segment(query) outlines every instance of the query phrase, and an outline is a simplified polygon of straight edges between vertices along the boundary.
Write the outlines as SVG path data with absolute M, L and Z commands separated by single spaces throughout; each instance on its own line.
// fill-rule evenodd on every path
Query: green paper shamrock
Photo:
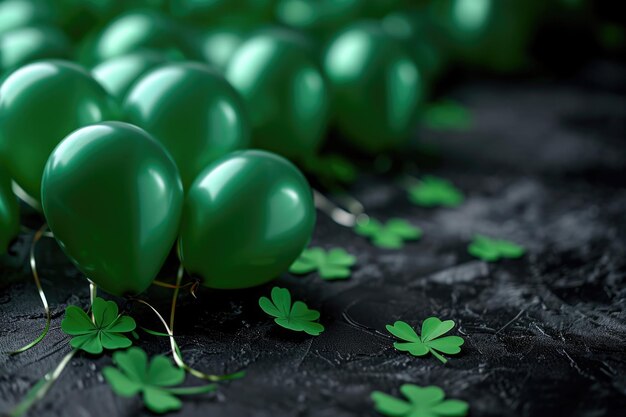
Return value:
M 452 100 L 444 100 L 437 103 L 432 104 L 425 109 L 422 120 L 425 126 L 434 130 L 466 130 L 470 128 L 472 124 L 472 116 L 468 109 L 462 105 Z
M 304 302 L 300 301 L 291 304 L 291 295 L 288 289 L 274 287 L 271 292 L 271 301 L 266 297 L 259 298 L 259 305 L 264 312 L 271 316 L 275 317 L 274 321 L 279 325 L 287 329 L 295 331 L 303 331 L 310 335 L 316 336 L 324 331 L 324 326 L 314 321 L 320 318 L 320 313 L 315 310 L 310 310 Z
M 65 316 L 61 324 L 62 330 L 67 334 L 73 336 L 70 343 L 73 348 L 80 349 L 92 354 L 100 354 L 105 349 L 114 350 L 131 346 L 131 340 L 121 333 L 132 332 L 137 325 L 132 317 L 118 314 L 118 307 L 115 302 L 96 297 L 92 306 L 93 319 L 84 311 L 76 306 L 70 306 L 66 308 Z
M 462 193 L 450 182 L 444 179 L 432 176 L 426 176 L 416 185 L 411 186 L 408 190 L 410 201 L 419 206 L 426 207 L 444 206 L 445 207 L 456 207 L 463 203 L 464 197 Z
M 468 412 L 469 406 L 466 402 L 458 400 L 444 400 L 445 396 L 444 392 L 441 388 L 434 386 L 430 386 L 422 387 L 411 384 L 405 384 L 400 387 L 401 393 L 409 400 L 407 402 L 379 391 L 375 391 L 370 395 L 375 404 L 375 409 L 382 414 L 391 417 L 459 417 L 466 416 Z
M 290 266 L 289 271 L 295 274 L 306 274 L 311 272 L 317 270 L 321 278 L 328 280 L 345 279 L 349 277 L 351 272 L 349 268 L 356 263 L 356 258 L 341 248 L 337 248 L 326 251 L 323 248 L 313 248 L 305 249 L 298 259 Z
M 494 239 L 481 235 L 476 235 L 471 243 L 468 247 L 468 252 L 474 256 L 488 262 L 494 262 L 504 258 L 518 258 L 524 255 L 525 249 L 521 246 L 505 240 L 500 240 Z
M 405 240 L 416 240 L 420 238 L 422 234 L 421 229 L 412 225 L 403 219 L 391 219 L 386 224 L 382 224 L 378 221 L 374 219 L 369 219 L 368 221 L 356 224 L 355 229 L 356 233 L 363 236 L 369 237 L 374 245 L 382 248 L 391 249 L 398 249 L 403 247 Z
M 393 325 L 386 325 L 386 329 L 393 335 L 407 342 L 395 342 L 394 346 L 397 350 L 409 352 L 412 356 L 421 356 L 425 355 L 429 352 L 445 364 L 448 360 L 438 353 L 439 352 L 450 355 L 459 353 L 464 342 L 463 338 L 456 336 L 447 336 L 439 339 L 439 337 L 451 330 L 454 326 L 454 322 L 451 320 L 442 321 L 435 317 L 430 317 L 423 321 L 422 327 L 421 336 L 417 335 L 415 331 L 406 323 L 402 321 L 397 321 Z
M 115 393 L 124 397 L 130 397 L 139 393 L 143 394 L 143 402 L 148 409 L 156 413 L 162 413 L 180 409 L 183 403 L 174 395 L 186 395 L 212 392 L 216 386 L 212 384 L 194 387 L 168 388 L 182 383 L 186 377 L 183 369 L 174 366 L 169 359 L 161 355 L 154 356 L 150 362 L 145 351 L 135 346 L 125 351 L 114 352 L 113 359 L 117 367 L 104 367 L 103 375 Z

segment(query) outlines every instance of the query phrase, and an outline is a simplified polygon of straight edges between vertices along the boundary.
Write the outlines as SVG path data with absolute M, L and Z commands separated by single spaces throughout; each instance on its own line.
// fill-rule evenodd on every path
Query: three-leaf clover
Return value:
M 509 241 L 493 239 L 482 235 L 476 235 L 468 247 L 468 252 L 472 255 L 488 262 L 495 262 L 502 258 L 518 258 L 524 255 L 525 249 L 521 246 Z
M 445 207 L 456 207 L 463 203 L 464 197 L 462 193 L 450 182 L 444 179 L 432 176 L 426 176 L 417 184 L 409 187 L 408 192 L 410 201 L 419 206 L 426 207 L 444 206 Z
M 355 256 L 351 255 L 343 249 L 337 248 L 327 251 L 317 247 L 305 249 L 298 259 L 290 266 L 289 271 L 295 274 L 306 274 L 311 272 L 317 270 L 321 278 L 327 280 L 344 279 L 349 277 L 351 272 L 349 268 L 357 262 Z
M 394 346 L 397 350 L 406 351 L 415 356 L 423 356 L 430 352 L 444 364 L 448 361 L 439 352 L 450 355 L 459 353 L 464 342 L 463 338 L 456 336 L 439 337 L 451 330 L 455 325 L 454 321 L 450 320 L 442 321 L 435 317 L 425 319 L 422 325 L 421 336 L 417 335 L 414 329 L 409 325 L 402 321 L 397 321 L 393 325 L 386 325 L 386 329 L 393 335 L 407 342 L 395 342 Z
M 437 103 L 435 103 L 426 108 L 422 119 L 425 126 L 434 130 L 465 130 L 470 128 L 472 124 L 472 118 L 471 114 L 466 107 L 452 100 L 444 100 Z
M 408 402 L 394 397 L 379 391 L 375 391 L 370 395 L 375 404 L 375 409 L 382 414 L 392 417 L 459 417 L 466 416 L 469 408 L 469 406 L 466 402 L 458 400 L 444 400 L 445 396 L 444 392 L 441 388 L 434 386 L 421 387 L 411 384 L 405 384 L 400 387 L 401 392 L 408 400 Z
M 100 354 L 105 349 L 113 350 L 131 346 L 131 340 L 121 333 L 132 332 L 136 326 L 134 318 L 118 314 L 118 307 L 115 302 L 96 297 L 92 306 L 93 320 L 87 313 L 77 306 L 70 306 L 66 308 L 65 316 L 61 324 L 62 330 L 67 334 L 73 336 L 70 343 L 73 348 L 80 349 L 92 354 Z
M 303 331 L 310 335 L 316 336 L 324 331 L 324 326 L 314 321 L 321 317 L 318 311 L 309 309 L 305 303 L 301 301 L 296 301 L 292 306 L 290 291 L 284 288 L 274 287 L 271 292 L 271 301 L 266 297 L 259 298 L 259 305 L 264 312 L 271 316 L 275 317 L 274 321 L 279 325 L 287 329 L 298 331 Z
M 422 234 L 421 229 L 412 225 L 403 219 L 390 219 L 387 223 L 383 224 L 374 219 L 369 219 L 368 221 L 357 223 L 354 229 L 356 233 L 370 238 L 373 244 L 379 247 L 389 249 L 398 249 L 403 247 L 405 240 L 416 240 L 420 238 Z
M 156 413 L 163 413 L 181 408 L 182 402 L 174 395 L 184 395 L 204 393 L 215 390 L 215 385 L 211 384 L 195 387 L 168 388 L 182 383 L 185 378 L 185 370 L 175 367 L 169 359 L 161 355 L 154 356 L 150 362 L 145 351 L 135 346 L 125 351 L 114 352 L 113 359 L 117 367 L 107 367 L 103 369 L 103 375 L 115 393 L 124 397 L 130 397 L 139 393 L 143 394 L 143 402 L 148 409 Z

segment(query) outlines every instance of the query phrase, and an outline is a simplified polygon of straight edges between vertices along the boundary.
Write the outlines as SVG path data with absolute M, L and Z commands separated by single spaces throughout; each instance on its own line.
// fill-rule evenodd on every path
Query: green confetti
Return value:
M 470 254 L 487 262 L 495 262 L 503 258 L 508 258 L 512 259 L 522 257 L 525 253 L 525 248 L 510 241 L 493 239 L 482 235 L 476 235 L 468 247 L 468 251 Z
M 382 248 L 391 249 L 398 249 L 403 247 L 406 240 L 417 240 L 422 236 L 422 232 L 420 228 L 414 226 L 402 219 L 390 219 L 387 223 L 383 224 L 374 219 L 369 219 L 368 221 L 359 223 L 355 226 L 355 232 L 360 235 L 370 238 L 374 245 Z
M 449 207 L 456 207 L 462 204 L 464 200 L 463 194 L 450 182 L 444 179 L 432 176 L 426 176 L 417 184 L 409 187 L 408 191 L 410 201 L 418 206 L 427 207 L 434 207 L 438 206 Z
M 400 387 L 400 391 L 409 402 L 394 397 L 379 391 L 375 391 L 370 395 L 375 404 L 375 410 L 386 416 L 393 417 L 462 417 L 467 415 L 469 406 L 466 402 L 458 400 L 444 400 L 445 394 L 441 388 L 434 386 L 430 386 L 422 387 L 411 384 L 405 384 Z
M 301 301 L 296 301 L 292 306 L 290 291 L 284 288 L 274 287 L 271 292 L 271 301 L 266 297 L 259 298 L 259 305 L 264 312 L 273 317 L 275 317 L 274 321 L 279 325 L 287 329 L 295 331 L 303 331 L 310 335 L 316 336 L 320 334 L 324 331 L 324 326 L 314 321 L 321 317 L 318 311 L 309 309 L 305 303 Z
M 351 274 L 350 267 L 356 263 L 356 257 L 350 254 L 343 249 L 337 248 L 326 251 L 321 248 L 316 247 L 305 249 L 298 259 L 290 266 L 289 271 L 295 274 L 307 274 L 317 270 L 320 277 L 326 280 L 335 280 L 348 278 Z
M 430 352 L 444 364 L 448 361 L 439 352 L 450 355 L 457 354 L 461 351 L 460 347 L 464 342 L 463 338 L 456 336 L 452 336 L 440 337 L 451 330 L 455 325 L 454 321 L 450 320 L 442 321 L 435 317 L 430 317 L 423 321 L 421 332 L 421 336 L 417 334 L 413 328 L 405 322 L 401 321 L 397 321 L 392 325 L 386 325 L 386 329 L 394 336 L 406 342 L 395 342 L 394 346 L 397 350 L 409 352 L 412 356 L 424 356 Z
M 470 111 L 462 105 L 452 100 L 446 100 L 432 104 L 426 108 L 422 119 L 425 126 L 434 130 L 466 130 L 472 127 L 472 117 Z
M 61 324 L 61 329 L 67 334 L 73 336 L 69 344 L 74 348 L 81 349 L 92 354 L 100 354 L 105 349 L 113 350 L 130 347 L 132 343 L 130 339 L 122 334 L 135 331 L 136 323 L 132 317 L 118 314 L 118 307 L 115 302 L 96 297 L 92 306 L 93 319 L 84 311 L 76 306 L 67 306 L 65 316 Z
M 154 413 L 165 413 L 169 411 L 179 410 L 182 406 L 182 402 L 175 396 L 207 393 L 215 390 L 215 384 L 192 387 L 169 388 L 183 382 L 185 378 L 184 370 L 173 365 L 169 359 L 161 355 L 154 356 L 149 362 L 146 352 L 136 346 L 127 350 L 114 353 L 113 359 L 117 367 L 107 367 L 103 369 L 103 374 L 106 380 L 116 394 L 125 397 L 131 397 L 141 393 L 146 407 Z

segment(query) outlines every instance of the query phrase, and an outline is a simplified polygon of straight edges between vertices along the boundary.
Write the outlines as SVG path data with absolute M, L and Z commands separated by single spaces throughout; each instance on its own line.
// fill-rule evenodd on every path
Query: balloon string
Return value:
M 236 379 L 240 378 L 244 376 L 244 372 L 242 371 L 230 374 L 219 376 L 206 374 L 187 365 L 183 359 L 179 348 L 174 338 L 173 332 L 163 317 L 154 307 L 144 300 L 138 299 L 132 299 L 132 300 L 145 305 L 153 311 L 162 323 L 169 337 L 173 359 L 178 366 L 197 378 L 207 380 L 214 382 Z
M 314 189 L 313 191 L 315 207 L 323 212 L 339 225 L 352 228 L 358 223 L 364 222 L 368 220 L 369 216 L 364 213 L 363 206 L 362 204 L 352 197 L 345 195 L 342 198 L 348 210 L 343 209 L 329 199 L 320 192 Z
M 34 403 L 42 399 L 60 376 L 62 372 L 73 357 L 78 351 L 80 347 L 77 347 L 64 356 L 62 360 L 52 372 L 48 373 L 29 390 L 24 399 L 9 412 L 9 417 L 18 417 L 24 415 Z
M 43 305 L 46 317 L 46 324 L 41 334 L 36 339 L 19 349 L 7 353 L 12 355 L 24 352 L 35 346 L 44 339 L 50 327 L 51 319 L 51 314 L 47 299 L 43 290 L 37 269 L 35 254 L 36 245 L 44 234 L 48 224 L 44 224 L 35 234 L 32 241 L 30 249 L 30 265 L 33 277 L 38 293 Z
M 176 287 L 173 293 L 172 297 L 169 327 L 173 334 L 174 331 L 176 306 L 179 293 L 180 287 L 184 273 L 184 268 L 181 262 L 178 269 L 176 280 Z M 192 293 L 195 298 L 195 295 L 192 291 Z
M 93 305 L 95 300 L 97 296 L 97 286 L 94 282 L 89 279 L 88 278 L 89 284 L 90 303 L 91 317 L 93 322 L 95 323 L 95 319 L 93 309 Z

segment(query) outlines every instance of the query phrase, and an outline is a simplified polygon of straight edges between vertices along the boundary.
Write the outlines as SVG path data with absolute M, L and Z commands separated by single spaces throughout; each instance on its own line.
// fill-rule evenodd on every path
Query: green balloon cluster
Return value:
M 0 168 L 0 255 L 5 253 L 9 244 L 18 234 L 20 229 L 19 218 L 19 207 L 17 199 L 13 193 L 10 178 L 6 172 Z

